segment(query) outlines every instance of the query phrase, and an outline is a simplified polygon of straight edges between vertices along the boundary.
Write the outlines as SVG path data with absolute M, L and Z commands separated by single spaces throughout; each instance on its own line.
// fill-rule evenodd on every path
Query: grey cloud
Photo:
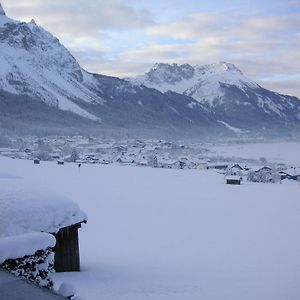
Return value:
M 292 79 L 282 79 L 274 80 L 270 79 L 262 80 L 258 80 L 258 83 L 267 88 L 274 91 L 284 94 L 286 94 L 294 96 L 298 96 L 299 99 L 300 97 L 300 75 L 298 78 Z
M 12 2 L 8 1 L 2 1 L 8 12 L 13 17 L 24 19 L 29 19 L 34 18 L 43 26 L 47 29 L 61 36 L 67 35 L 76 37 L 83 36 L 96 36 L 100 30 L 124 30 L 134 28 L 142 28 L 154 24 L 150 12 L 144 9 L 136 9 L 119 0 L 66 0 L 62 1 L 58 0 L 20 0 Z

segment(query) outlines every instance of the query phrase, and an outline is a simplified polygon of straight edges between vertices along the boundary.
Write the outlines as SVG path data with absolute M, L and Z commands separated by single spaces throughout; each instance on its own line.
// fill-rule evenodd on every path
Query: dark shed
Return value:
M 237 185 L 241 185 L 241 177 L 237 176 L 227 176 L 226 179 L 226 184 Z

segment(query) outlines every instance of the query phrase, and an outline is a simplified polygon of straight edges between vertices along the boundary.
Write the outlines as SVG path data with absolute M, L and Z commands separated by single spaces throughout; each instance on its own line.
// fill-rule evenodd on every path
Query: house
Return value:
M 248 181 L 255 182 L 267 183 L 267 182 L 271 183 L 272 182 L 274 183 L 279 181 L 280 179 L 280 178 L 277 173 L 276 175 L 273 171 L 271 167 L 266 166 L 262 167 L 261 166 L 259 167 L 253 167 L 249 173 L 248 174 Z
M 283 171 L 281 172 L 285 173 L 286 177 L 285 178 L 293 180 L 295 180 L 299 181 L 300 179 L 300 168 L 295 168 L 293 167 L 285 171 Z
M 226 184 L 237 185 L 241 185 L 241 177 L 239 176 L 232 175 L 230 176 L 226 176 L 225 181 L 226 179 Z
M 226 163 L 208 163 L 207 165 L 207 169 L 225 170 L 228 168 L 228 164 Z
M 243 170 L 243 167 L 239 164 L 234 164 L 228 168 L 232 169 Z
M 87 215 L 80 209 L 76 203 L 65 197 L 45 190 L 34 189 L 30 189 L 22 187 L 17 183 L 0 187 L 0 205 L 3 216 L 0 220 L 0 238 L 8 236 L 25 234 L 35 232 L 44 232 L 52 234 L 56 239 L 56 245 L 53 249 L 55 254 L 54 267 L 57 272 L 80 271 L 80 259 L 78 235 L 78 230 L 82 224 L 87 222 Z
M 254 168 L 254 171 L 257 173 L 272 173 L 272 168 L 267 166 L 262 166 L 264 167 L 258 167 Z
M 34 164 L 40 164 L 40 160 L 38 159 L 34 159 L 33 162 L 34 160 Z
M 280 171 L 279 170 L 278 175 L 280 178 L 280 180 L 282 180 L 286 179 L 288 174 L 284 171 Z

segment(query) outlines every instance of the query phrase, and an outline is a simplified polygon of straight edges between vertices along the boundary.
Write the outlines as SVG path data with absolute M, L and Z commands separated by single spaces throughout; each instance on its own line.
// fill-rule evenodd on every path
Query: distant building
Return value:
M 265 166 L 263 167 L 256 167 L 252 168 L 250 172 L 249 171 L 247 180 L 253 182 L 270 183 L 274 183 L 280 181 L 280 175 L 279 177 L 278 173 L 274 173 L 271 167 Z
M 225 181 L 226 179 L 226 184 L 237 185 L 241 185 L 241 178 L 240 176 L 236 176 L 232 175 L 230 176 L 226 176 Z
M 33 162 L 34 160 L 34 164 L 40 164 L 40 160 L 38 159 L 34 159 Z
M 207 165 L 207 169 L 225 170 L 228 168 L 228 163 L 208 163 Z
M 281 179 L 288 179 L 300 181 L 300 168 L 290 168 L 290 169 L 283 171 L 281 171 L 279 172 Z

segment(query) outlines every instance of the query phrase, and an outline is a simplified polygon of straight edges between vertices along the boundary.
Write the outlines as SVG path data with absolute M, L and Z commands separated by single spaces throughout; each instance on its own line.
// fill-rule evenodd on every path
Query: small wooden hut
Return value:
M 226 184 L 237 185 L 241 185 L 241 177 L 239 176 L 227 176 L 226 179 Z

